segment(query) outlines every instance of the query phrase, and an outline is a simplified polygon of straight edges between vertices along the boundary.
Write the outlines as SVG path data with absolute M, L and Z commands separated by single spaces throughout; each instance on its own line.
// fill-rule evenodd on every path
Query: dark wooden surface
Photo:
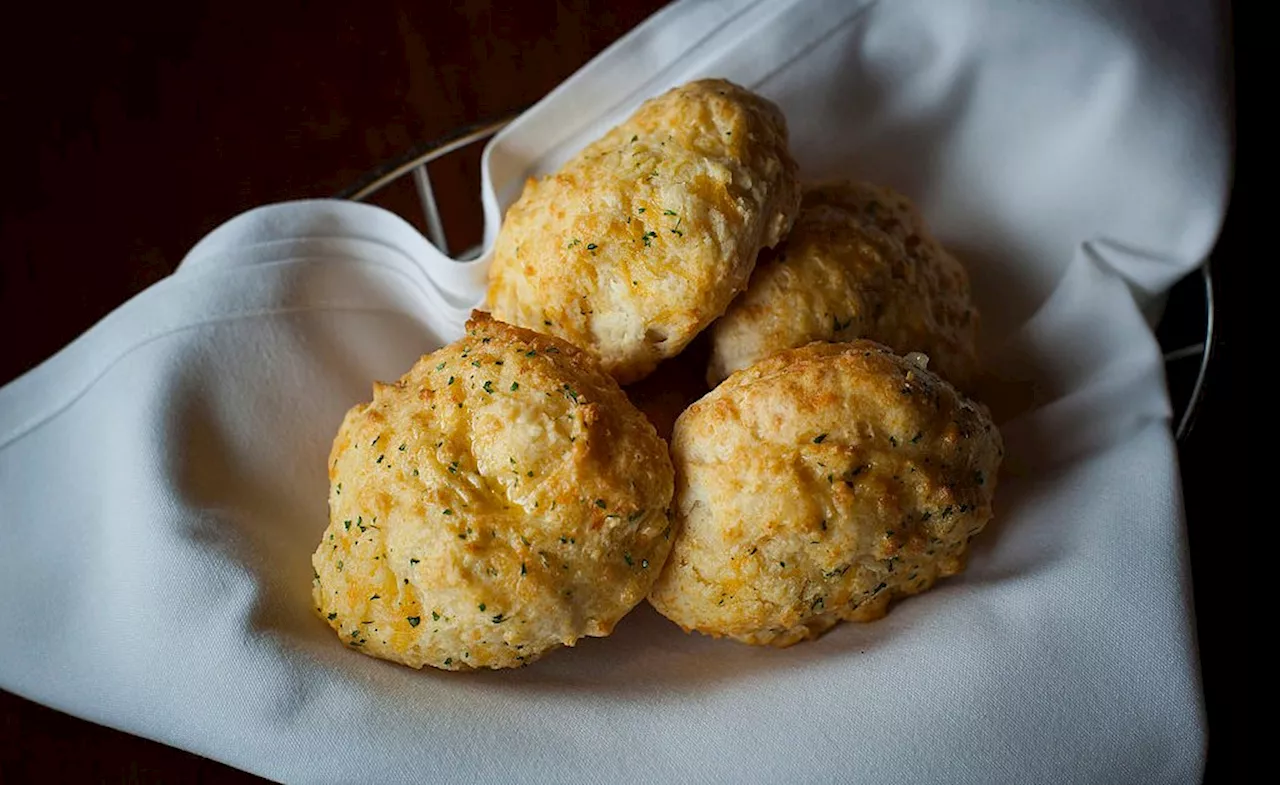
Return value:
M 243 209 L 282 199 L 331 195 L 376 165 L 468 121 L 505 114 L 535 100 L 659 6 L 658 0 L 618 3 L 573 0 L 451 4 L 420 1 L 391 3 L 211 2 L 84 5 L 23 3 L 0 23 L 0 143 L 4 164 L 0 211 L 0 384 L 36 365 L 122 302 L 168 273 L 200 235 Z M 1216 258 L 1225 334 L 1202 415 L 1183 457 L 1211 738 L 1210 781 L 1229 782 L 1238 754 L 1235 730 L 1241 673 L 1233 661 L 1242 636 L 1218 567 L 1231 558 L 1229 541 L 1217 535 L 1216 472 L 1220 457 L 1238 450 L 1238 430 L 1226 417 L 1233 400 L 1232 355 L 1238 354 L 1242 306 L 1235 270 L 1244 253 L 1243 198 L 1237 198 Z M 0 691 L 0 782 L 250 782 L 256 778 L 202 758 L 85 722 Z M 447 201 L 446 220 L 458 245 L 479 239 L 479 210 L 474 201 L 475 151 L 431 172 Z M 412 193 L 403 189 L 387 198 L 408 203 Z

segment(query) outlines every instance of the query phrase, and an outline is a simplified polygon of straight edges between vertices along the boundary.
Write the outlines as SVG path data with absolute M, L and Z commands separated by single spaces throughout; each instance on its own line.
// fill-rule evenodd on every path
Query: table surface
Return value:
M 574 0 L 440 4 L 403 0 L 386 4 L 220 2 L 108 4 L 67 13 L 61 4 L 23 4 L 0 31 L 0 145 L 5 152 L 5 187 L 0 194 L 0 335 L 20 337 L 0 349 L 0 385 L 37 364 L 137 292 L 170 273 L 192 242 L 230 216 L 260 203 L 334 194 L 377 165 L 468 122 L 507 114 L 536 100 L 663 3 Z M 1222 455 L 1241 446 L 1241 430 L 1226 423 L 1234 384 L 1228 380 L 1239 334 L 1240 296 L 1233 263 L 1243 257 L 1241 200 L 1236 198 L 1214 257 L 1222 337 L 1198 423 L 1182 452 L 1202 659 L 1211 733 L 1208 782 L 1226 782 L 1238 760 L 1235 727 L 1242 674 L 1228 659 L 1243 639 L 1219 566 L 1232 556 L 1228 540 L 1212 536 Z M 194 755 L 88 723 L 0 691 L 0 783 L 46 781 L 158 783 L 164 781 L 238 783 L 258 778 Z M 481 239 L 477 149 L 431 168 L 453 247 L 465 247 Z M 414 196 L 407 182 L 381 197 L 384 203 L 412 211 Z

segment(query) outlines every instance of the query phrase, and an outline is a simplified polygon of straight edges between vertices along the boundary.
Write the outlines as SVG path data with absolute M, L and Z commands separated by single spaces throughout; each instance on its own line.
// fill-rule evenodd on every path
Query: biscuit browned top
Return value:
M 774 104 L 728 81 L 706 80 L 687 84 L 646 102 L 628 119 L 574 157 L 553 175 L 529 181 L 520 199 L 508 211 L 496 243 L 488 297 L 496 318 L 560 336 L 597 354 L 606 369 L 624 383 L 644 377 L 661 359 L 673 356 L 723 311 L 745 286 L 760 248 L 775 245 L 788 231 L 800 203 L 795 164 L 788 151 L 785 119 Z
M 559 339 L 512 327 L 476 314 L 464 339 L 425 356 L 395 384 L 375 384 L 373 401 L 348 411 L 330 455 L 330 523 L 313 558 L 316 607 L 346 644 L 373 655 L 419 667 L 426 664 L 449 669 L 516 666 L 586 635 L 603 635 L 646 594 L 668 551 L 672 471 L 665 444 L 593 358 Z
M 891 597 L 916 593 L 962 568 L 968 540 L 988 522 L 1002 448 L 1000 436 L 985 411 L 936 376 L 872 341 L 841 344 L 816 343 L 782 352 L 734 375 L 684 412 L 676 424 L 671 447 L 676 471 L 677 543 L 649 599 L 659 611 L 685 628 L 752 643 L 789 644 L 816 635 L 842 620 L 866 620 L 882 615 Z
M 905 197 L 887 188 L 861 183 L 839 181 L 807 187 L 795 225 L 783 245 L 762 255 L 746 291 L 712 327 L 712 354 L 707 377 L 713 385 L 730 374 L 778 351 L 818 340 L 845 341 L 861 337 L 877 341 L 903 354 L 917 350 L 931 357 L 930 368 L 962 389 L 970 389 L 977 373 L 976 335 L 978 314 L 971 301 L 968 278 L 963 266 L 933 238 L 918 210 Z

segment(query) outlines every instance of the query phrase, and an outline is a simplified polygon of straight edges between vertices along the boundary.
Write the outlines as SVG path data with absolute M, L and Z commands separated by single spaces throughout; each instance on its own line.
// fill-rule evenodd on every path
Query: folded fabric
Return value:
M 344 410 L 460 332 L 462 315 L 480 298 L 485 262 L 453 263 L 401 220 L 372 206 L 321 200 L 263 207 L 234 219 L 200 242 L 173 275 L 134 298 L 54 357 L 0 392 L 0 687 L 68 712 L 281 780 L 315 782 L 642 782 L 1185 782 L 1199 779 L 1205 740 L 1179 490 L 1160 353 L 1141 309 L 1206 257 L 1224 212 L 1229 154 L 1218 3 L 1084 2 L 1044 4 L 723 0 L 679 3 L 652 17 L 493 140 L 483 162 L 488 243 L 527 175 L 547 171 L 650 95 L 697 76 L 725 76 L 777 100 L 789 118 L 794 152 L 807 179 L 853 176 L 892 185 L 917 200 L 939 237 L 970 267 L 989 366 L 1011 388 L 1031 387 L 1024 406 L 1002 424 L 1009 451 L 994 522 L 978 540 L 967 572 L 895 607 L 882 622 L 842 626 L 820 640 L 780 651 L 686 635 L 642 605 L 608 639 L 590 640 L 519 671 L 465 674 L 414 671 L 348 651 L 312 611 L 310 554 L 326 522 L 326 453 Z

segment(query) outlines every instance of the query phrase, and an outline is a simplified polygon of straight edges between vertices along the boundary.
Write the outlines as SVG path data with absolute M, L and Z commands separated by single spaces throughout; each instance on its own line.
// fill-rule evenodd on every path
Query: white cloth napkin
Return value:
M 483 262 L 462 266 L 444 258 L 407 224 L 373 207 L 320 200 L 265 207 L 234 219 L 197 245 L 175 275 L 135 297 L 63 351 L 0 392 L 0 687 L 63 710 L 281 780 L 315 782 L 1195 782 L 1205 743 L 1178 481 L 1159 351 L 1140 309 L 1207 256 L 1223 213 L 1229 166 L 1221 23 L 1210 0 L 1047 3 L 797 0 L 724 0 L 676 4 L 633 31 L 501 134 L 485 156 L 487 239 L 528 173 L 547 170 L 648 96 L 696 76 L 725 75 L 781 103 L 805 177 L 860 176 L 893 185 L 916 199 L 941 237 L 970 266 L 991 364 L 1004 379 L 1034 381 L 1033 406 L 1003 425 L 1009 453 L 992 526 L 978 539 L 968 572 L 894 608 L 883 622 L 842 626 L 819 641 L 777 651 L 688 636 L 642 606 L 608 639 L 587 641 L 523 670 L 469 675 L 413 671 L 347 650 L 312 612 L 309 557 L 326 523 L 326 449 L 345 409 L 453 335 L 483 276 Z

